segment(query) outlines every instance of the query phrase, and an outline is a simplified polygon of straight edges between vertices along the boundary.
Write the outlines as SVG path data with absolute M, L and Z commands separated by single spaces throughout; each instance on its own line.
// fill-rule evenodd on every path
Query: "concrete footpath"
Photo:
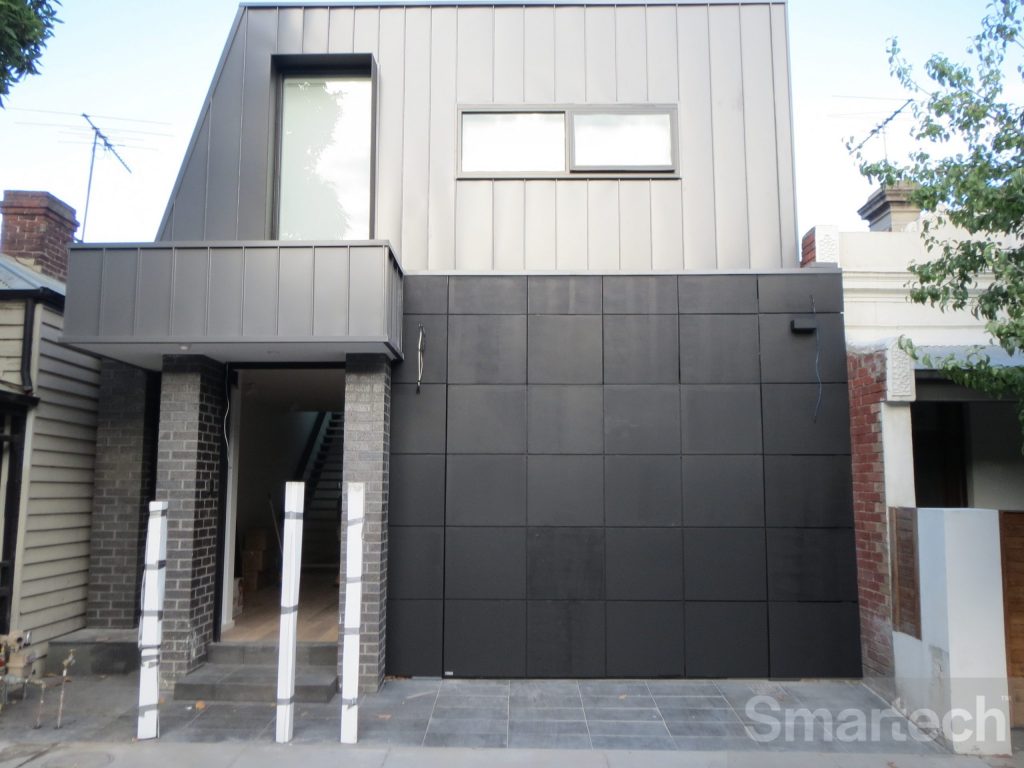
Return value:
M 648 752 L 617 750 L 454 749 L 442 748 L 379 748 L 345 747 L 338 744 L 294 745 L 227 743 L 192 744 L 159 742 L 122 744 L 93 743 L 67 743 L 22 745 L 0 743 L 0 768 L 122 768 L 142 766 L 149 768 L 279 768 L 283 765 L 310 768 L 497 768 L 520 766 L 543 768 L 977 768 L 1015 766 L 1015 762 L 939 755 L 835 754 L 783 751 L 715 752 Z

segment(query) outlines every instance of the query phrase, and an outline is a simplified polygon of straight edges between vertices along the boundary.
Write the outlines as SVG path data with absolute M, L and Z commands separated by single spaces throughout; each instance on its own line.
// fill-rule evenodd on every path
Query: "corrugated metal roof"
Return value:
M 65 296 L 65 284 L 40 273 L 25 265 L 9 255 L 0 253 L 0 291 L 9 290 L 34 290 L 45 288 Z
M 980 354 L 987 355 L 993 367 L 1017 367 L 1024 366 L 1024 354 L 1018 352 L 1011 356 L 1001 347 L 994 345 L 931 345 L 916 347 L 919 359 L 914 361 L 915 370 L 935 370 L 934 364 L 951 356 L 958 361 L 965 361 L 974 356 Z M 928 365 L 919 358 L 929 356 L 933 365 Z

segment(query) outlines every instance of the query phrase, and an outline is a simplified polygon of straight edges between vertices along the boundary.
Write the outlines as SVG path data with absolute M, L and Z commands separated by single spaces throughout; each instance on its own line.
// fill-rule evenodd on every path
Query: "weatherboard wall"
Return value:
M 161 241 L 265 240 L 273 238 L 276 97 L 271 58 L 276 54 L 371 53 L 377 64 L 376 237 L 391 241 L 405 270 L 554 270 L 624 272 L 772 268 L 794 264 L 797 257 L 785 3 L 689 3 L 678 4 L 502 5 L 243 7 L 230 36 L 158 235 Z M 679 175 L 674 178 L 629 178 L 461 179 L 457 177 L 458 107 L 477 105 L 541 105 L 654 104 L 678 106 Z

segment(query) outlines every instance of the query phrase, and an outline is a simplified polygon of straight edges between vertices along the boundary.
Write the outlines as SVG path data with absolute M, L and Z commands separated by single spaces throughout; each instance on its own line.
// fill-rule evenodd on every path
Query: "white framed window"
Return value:
M 571 111 L 571 150 L 570 167 L 574 170 L 626 170 L 671 171 L 675 169 L 672 114 L 667 111 Z
M 371 237 L 372 144 L 373 106 L 371 76 L 354 74 L 330 75 L 285 74 L 281 81 L 280 134 L 278 168 L 277 229 L 280 240 L 365 240 Z
M 560 112 L 463 112 L 461 123 L 462 150 L 461 163 L 463 172 L 564 172 L 566 168 L 565 146 L 566 138 L 565 114 Z
M 463 107 L 459 110 L 458 174 L 463 177 L 569 177 L 576 175 L 620 174 L 638 176 L 674 174 L 678 169 L 676 106 L 641 105 L 571 106 Z

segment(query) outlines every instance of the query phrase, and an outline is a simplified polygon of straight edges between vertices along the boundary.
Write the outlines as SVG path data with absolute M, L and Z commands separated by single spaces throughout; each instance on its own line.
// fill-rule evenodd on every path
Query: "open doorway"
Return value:
M 222 642 L 277 643 L 280 608 L 281 541 L 285 482 L 292 480 L 306 481 L 298 637 L 299 642 L 337 642 L 338 630 L 339 521 L 342 478 L 344 370 L 340 368 L 240 368 L 232 397 L 231 442 L 223 566 L 226 586 L 222 610 Z

